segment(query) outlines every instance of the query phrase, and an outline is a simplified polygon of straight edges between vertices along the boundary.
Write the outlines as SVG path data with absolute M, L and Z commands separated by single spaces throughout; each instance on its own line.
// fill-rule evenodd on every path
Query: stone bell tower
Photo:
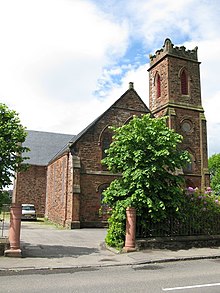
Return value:
M 183 171 L 187 186 L 197 187 L 202 189 L 210 184 L 209 180 L 207 148 L 207 139 L 206 120 L 204 115 L 204 111 L 201 100 L 200 72 L 199 68 L 200 64 L 197 57 L 197 47 L 192 50 L 188 50 L 183 46 L 175 48 L 170 39 L 166 39 L 162 48 L 156 51 L 154 55 L 150 55 L 149 82 L 149 103 L 151 112 L 157 117 L 168 116 L 168 125 L 183 136 L 182 148 L 190 153 L 191 162 Z

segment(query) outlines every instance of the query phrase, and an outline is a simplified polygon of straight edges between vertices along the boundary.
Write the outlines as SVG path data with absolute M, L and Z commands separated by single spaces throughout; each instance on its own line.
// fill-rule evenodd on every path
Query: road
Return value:
M 63 293 L 70 292 L 76 293 L 87 292 L 91 293 L 126 292 L 146 292 L 154 293 L 161 292 L 199 293 L 208 292 L 220 292 L 220 258 L 213 260 L 199 260 L 142 265 L 130 266 L 123 266 L 87 268 L 80 268 L 61 270 L 50 270 L 22 272 L 15 272 L 7 273 L 1 272 L 0 277 L 0 292 L 32 293 L 36 292 L 53 293 Z

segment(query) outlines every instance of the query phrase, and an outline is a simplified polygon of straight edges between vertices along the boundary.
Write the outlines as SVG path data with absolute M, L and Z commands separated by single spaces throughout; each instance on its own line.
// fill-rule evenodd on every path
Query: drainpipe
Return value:
M 66 172 L 66 187 L 65 202 L 65 209 L 64 222 L 64 226 L 66 226 L 67 216 L 67 207 L 68 191 L 68 183 L 69 167 L 69 152 L 68 150 L 67 157 Z

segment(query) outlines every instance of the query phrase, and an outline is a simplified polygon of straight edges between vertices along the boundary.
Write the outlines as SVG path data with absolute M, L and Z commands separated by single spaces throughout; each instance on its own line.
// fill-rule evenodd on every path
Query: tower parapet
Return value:
M 194 49 L 190 50 L 185 50 L 187 49 L 183 46 L 177 47 L 179 46 L 174 46 L 169 38 L 167 38 L 164 43 L 163 47 L 160 49 L 156 51 L 154 55 L 150 54 L 149 56 L 150 60 L 150 66 L 152 66 L 165 56 L 169 54 L 169 55 L 176 56 L 180 58 L 188 59 L 194 61 L 198 62 L 197 51 L 198 47 L 196 46 Z

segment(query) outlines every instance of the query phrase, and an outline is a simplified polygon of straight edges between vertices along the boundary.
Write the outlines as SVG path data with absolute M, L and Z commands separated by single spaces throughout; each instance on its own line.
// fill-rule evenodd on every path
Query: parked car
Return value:
M 37 220 L 36 211 L 34 204 L 22 204 L 22 213 L 21 220 Z

